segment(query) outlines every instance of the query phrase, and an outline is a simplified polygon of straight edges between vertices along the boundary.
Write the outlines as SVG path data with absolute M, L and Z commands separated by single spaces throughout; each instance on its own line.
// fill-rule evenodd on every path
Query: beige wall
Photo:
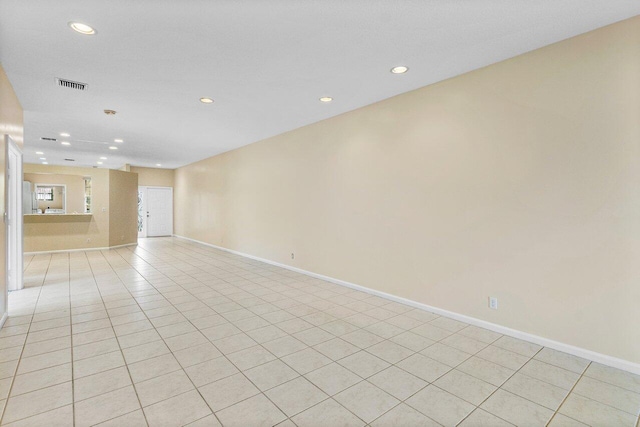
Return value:
M 175 233 L 290 265 L 558 341 L 635 362 L 640 362 L 640 261 L 640 21 L 637 17 L 488 67 L 238 149 L 176 170 Z M 499 297 L 499 311 L 487 308 L 487 296 Z
M 42 174 L 24 173 L 24 181 L 28 181 L 32 183 L 32 191 L 35 191 L 35 184 L 57 184 L 66 186 L 66 213 L 84 213 L 85 207 L 85 184 L 83 175 Z M 63 202 L 63 197 L 59 193 L 57 198 L 54 194 L 54 201 L 39 201 L 38 204 L 39 209 L 50 207 L 53 209 L 58 209 L 62 208 Z M 61 187 L 57 187 L 57 191 L 61 191 Z
M 1 64 L 0 65 L 0 212 L 5 212 L 5 181 L 6 159 L 5 155 L 6 149 L 4 135 L 9 135 L 18 146 L 22 149 L 23 141 L 23 109 L 7 77 Z M 0 263 L 0 319 L 6 312 L 6 297 L 7 293 L 6 276 L 6 243 L 5 228 L 3 224 L 0 228 Z
M 76 175 L 81 177 L 88 176 L 92 177 L 92 215 L 68 216 L 34 215 L 25 216 L 24 231 L 24 252 L 33 252 L 73 249 L 98 248 L 130 243 L 135 243 L 137 238 L 137 175 L 133 173 L 114 171 L 108 169 L 32 164 L 24 164 L 24 173 Z M 132 220 L 131 211 L 135 214 Z
M 113 246 L 137 242 L 137 210 L 138 174 L 114 170 L 109 170 L 109 245 Z
M 150 168 L 130 166 L 130 172 L 137 173 L 138 175 L 138 186 L 149 186 L 174 187 L 174 169 Z

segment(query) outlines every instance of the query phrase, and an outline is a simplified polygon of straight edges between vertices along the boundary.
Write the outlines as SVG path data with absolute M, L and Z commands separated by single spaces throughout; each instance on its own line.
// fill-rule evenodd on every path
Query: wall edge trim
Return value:
M 8 318 L 8 312 L 5 312 L 0 320 L 0 330 L 4 325 L 5 323 Z
M 252 255 L 183 236 L 174 233 L 173 237 L 182 239 L 262 262 L 333 283 L 361 291 L 433 313 L 444 316 L 509 336 L 531 342 L 546 347 L 563 352 L 635 374 L 640 375 L 640 364 L 557 341 L 476 318 L 458 313 L 435 307 L 415 301 L 331 277 L 312 272 Z
M 137 241 L 136 243 L 132 243 L 112 246 L 102 247 L 88 248 L 68 249 L 60 250 L 44 251 L 28 252 L 24 252 L 24 255 L 34 255 L 49 254 L 71 252 L 96 251 L 115 249 L 124 247 L 133 246 L 137 245 Z

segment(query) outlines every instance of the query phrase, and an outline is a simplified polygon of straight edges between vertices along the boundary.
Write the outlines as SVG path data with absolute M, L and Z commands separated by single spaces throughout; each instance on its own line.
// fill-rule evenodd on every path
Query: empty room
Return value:
M 0 426 L 224 427 L 482 427 L 640 427 L 640 3 L 636 0 L 313 0 L 57 0 L 0 0 L 0 181 L 3 222 L 0 235 Z

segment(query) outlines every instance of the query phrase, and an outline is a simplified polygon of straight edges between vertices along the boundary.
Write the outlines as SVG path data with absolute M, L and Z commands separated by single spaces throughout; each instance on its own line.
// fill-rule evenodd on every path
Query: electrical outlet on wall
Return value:
M 498 299 L 495 297 L 491 297 L 490 295 L 489 300 L 489 308 L 492 309 L 497 310 L 498 308 Z
M 294 253 L 291 253 L 291 259 L 294 259 L 295 256 Z

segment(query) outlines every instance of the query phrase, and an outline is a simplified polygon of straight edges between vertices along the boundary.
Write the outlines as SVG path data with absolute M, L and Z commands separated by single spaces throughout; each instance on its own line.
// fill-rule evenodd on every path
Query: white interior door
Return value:
M 149 237 L 164 236 L 169 236 L 173 234 L 173 189 L 170 187 L 147 187 L 146 195 L 147 221 L 147 231 L 146 235 Z
M 147 197 L 147 186 L 140 186 L 138 190 L 138 237 L 141 238 L 147 237 L 147 205 L 146 201 Z
M 23 190 L 22 153 L 15 143 L 7 136 L 6 139 L 6 171 L 7 185 L 5 222 L 6 232 L 6 243 L 7 253 L 6 257 L 7 269 L 7 287 L 9 291 L 23 289 L 23 251 L 22 247 L 23 239 L 23 229 L 22 202 Z M 2 296 L 6 299 L 6 294 Z M 6 304 L 6 300 L 1 302 Z

